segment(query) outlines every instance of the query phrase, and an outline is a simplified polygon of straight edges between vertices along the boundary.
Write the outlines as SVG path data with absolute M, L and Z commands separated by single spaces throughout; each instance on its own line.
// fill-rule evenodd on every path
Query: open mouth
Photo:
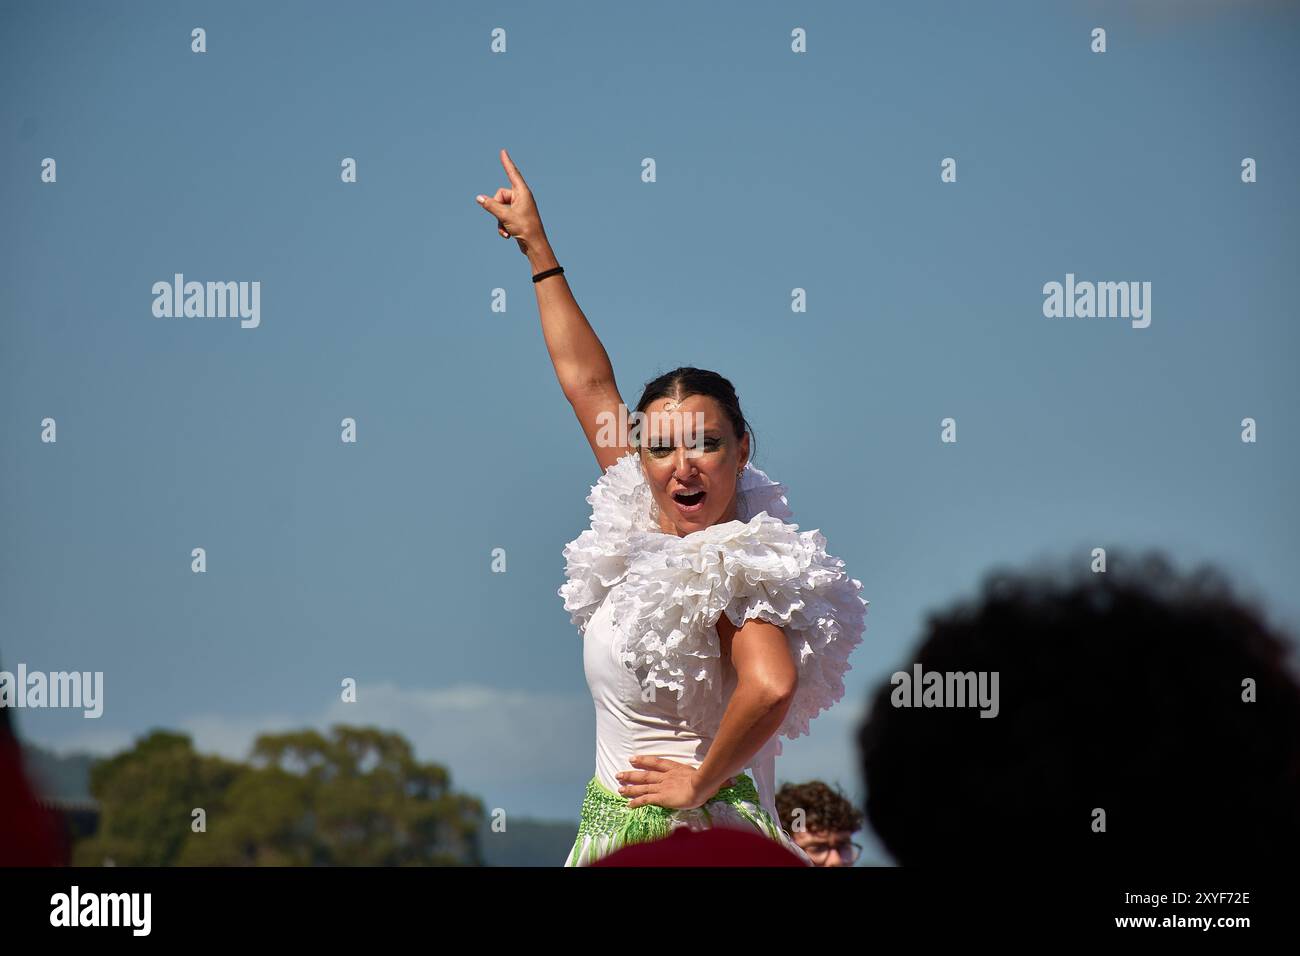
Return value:
M 674 493 L 672 497 L 682 511 L 688 513 L 699 510 L 706 496 L 706 491 L 700 490 L 689 494 L 680 492 Z

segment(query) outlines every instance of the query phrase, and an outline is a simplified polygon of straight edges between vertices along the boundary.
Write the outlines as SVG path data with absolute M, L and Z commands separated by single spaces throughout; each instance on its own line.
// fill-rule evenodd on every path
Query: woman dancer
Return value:
M 622 402 L 608 355 L 578 306 L 547 240 L 532 193 L 504 149 L 499 156 L 512 185 L 476 199 L 497 221 L 499 235 L 515 239 L 532 267 L 543 333 L 555 371 L 603 472 L 590 492 L 591 526 L 564 548 L 567 582 L 558 591 L 584 639 L 584 667 L 597 715 L 596 770 L 586 789 L 577 837 L 564 866 L 584 866 L 628 844 L 658 839 L 681 827 L 731 826 L 759 831 L 813 865 L 780 825 L 775 803 L 775 757 L 781 753 L 780 738 L 806 735 L 810 720 L 842 698 L 849 653 L 861 641 L 867 604 L 817 531 L 799 532 L 785 497 L 786 489 L 750 463 L 750 432 L 732 385 L 717 373 L 686 366 L 651 380 L 631 416 Z

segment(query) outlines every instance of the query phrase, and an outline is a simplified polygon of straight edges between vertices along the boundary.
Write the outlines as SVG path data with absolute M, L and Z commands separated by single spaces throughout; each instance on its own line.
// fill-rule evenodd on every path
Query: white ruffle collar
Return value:
M 809 722 L 843 697 L 849 653 L 861 642 L 868 602 L 857 595 L 863 584 L 845 574 L 843 561 L 825 552 L 826 539 L 816 530 L 799 532 L 785 497 L 786 488 L 749 463 L 742 472 L 736 518 L 680 537 L 661 531 L 651 513 L 653 498 L 634 451 L 607 468 L 586 499 L 592 507 L 591 526 L 564 547 L 566 583 L 557 590 L 580 633 L 612 590 L 611 619 L 617 633 L 619 657 L 645 687 L 651 684 L 676 694 L 678 713 L 689 723 L 713 734 L 723 714 L 721 650 L 715 626 L 721 612 L 737 627 L 755 616 L 783 628 L 798 669 L 798 685 L 792 705 L 774 737 L 796 738 L 809 732 Z

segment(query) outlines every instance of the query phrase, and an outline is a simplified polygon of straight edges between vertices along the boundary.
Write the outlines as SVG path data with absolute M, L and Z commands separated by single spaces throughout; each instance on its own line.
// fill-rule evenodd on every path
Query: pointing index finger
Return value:
M 513 186 L 518 189 L 525 189 L 527 188 L 522 176 L 504 148 L 501 149 L 501 161 Z

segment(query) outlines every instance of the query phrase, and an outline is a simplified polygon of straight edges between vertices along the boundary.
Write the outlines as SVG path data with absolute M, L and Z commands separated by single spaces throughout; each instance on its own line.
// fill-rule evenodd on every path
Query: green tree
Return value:
M 109 858 L 119 865 L 480 865 L 479 837 L 484 813 L 480 800 L 452 791 L 447 768 L 417 761 L 408 742 L 399 735 L 372 728 L 335 725 L 327 736 L 311 730 L 258 736 L 249 763 L 241 764 L 196 754 L 187 736 L 156 730 L 132 749 L 98 764 L 92 772 L 91 790 L 103 807 L 99 834 L 75 847 L 75 863 L 97 866 Z M 192 832 L 192 811 L 199 806 L 206 811 L 206 832 Z
M 204 807 L 211 815 L 222 806 L 223 796 L 244 769 L 238 763 L 196 753 L 188 736 L 159 729 L 138 740 L 132 749 L 96 762 L 90 772 L 90 791 L 101 807 L 97 836 L 76 843 L 73 861 L 75 865 L 169 865 L 176 861 L 190 835 L 192 808 Z

